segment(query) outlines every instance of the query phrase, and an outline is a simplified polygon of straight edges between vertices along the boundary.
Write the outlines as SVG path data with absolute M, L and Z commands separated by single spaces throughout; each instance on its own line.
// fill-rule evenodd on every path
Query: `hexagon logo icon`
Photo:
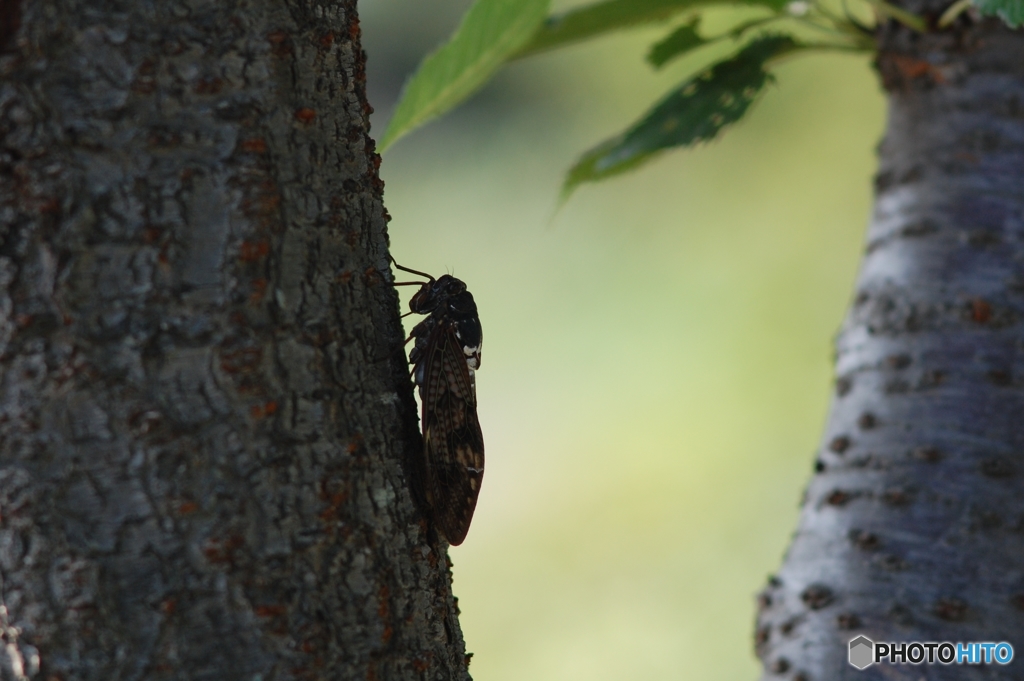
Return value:
M 866 637 L 862 635 L 854 639 L 849 641 L 849 663 L 859 670 L 863 670 L 873 663 L 873 656 L 874 642 Z

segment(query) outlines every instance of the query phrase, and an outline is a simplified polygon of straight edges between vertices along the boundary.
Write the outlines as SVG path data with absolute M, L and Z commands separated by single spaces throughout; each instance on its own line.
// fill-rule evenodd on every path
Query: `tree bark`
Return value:
M 875 641 L 1008 641 L 1024 655 L 1024 349 L 1024 36 L 991 19 L 975 23 L 964 17 L 953 31 L 919 36 L 890 25 L 880 32 L 878 67 L 889 95 L 889 125 L 880 153 L 876 203 L 854 301 L 837 341 L 837 388 L 796 533 L 782 567 L 760 597 L 755 646 L 765 666 L 764 680 L 833 681 L 844 679 L 1020 679 L 1019 660 L 1008 666 L 874 665 L 861 672 L 847 663 L 848 642 L 862 633 Z M 933 14 L 945 8 L 931 1 L 908 9 Z
M 421 446 L 387 255 L 386 215 L 369 126 L 355 1 L 200 0 L 0 0 L 0 598 L 0 677 L 6 680 L 237 679 L 468 679 L 445 545 L 431 538 L 411 495 L 404 464 Z

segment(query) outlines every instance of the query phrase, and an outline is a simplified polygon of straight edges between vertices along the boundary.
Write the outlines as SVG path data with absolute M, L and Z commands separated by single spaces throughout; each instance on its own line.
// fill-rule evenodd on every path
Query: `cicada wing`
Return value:
M 447 320 L 437 324 L 431 333 L 423 355 L 422 396 L 426 491 L 434 522 L 451 545 L 460 545 L 467 534 L 475 508 L 484 472 L 484 449 L 482 433 L 477 415 L 474 379 L 455 333 L 453 324 Z

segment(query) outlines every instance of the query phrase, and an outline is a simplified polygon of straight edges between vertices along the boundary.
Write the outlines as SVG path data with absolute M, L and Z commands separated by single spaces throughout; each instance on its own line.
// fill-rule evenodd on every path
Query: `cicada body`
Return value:
M 422 405 L 421 423 L 424 445 L 422 467 L 424 493 L 434 524 L 452 546 L 464 542 L 473 516 L 484 472 L 484 444 L 476 409 L 475 374 L 481 363 L 482 330 L 473 296 L 462 281 L 447 274 L 436 279 L 412 270 L 406 270 L 429 277 L 410 301 L 411 312 L 428 316 L 413 328 L 409 338 L 415 342 L 409 356 L 415 382 L 418 387 Z

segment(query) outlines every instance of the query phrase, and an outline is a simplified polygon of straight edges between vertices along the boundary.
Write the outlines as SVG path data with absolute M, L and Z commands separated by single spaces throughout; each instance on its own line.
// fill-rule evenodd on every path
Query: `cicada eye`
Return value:
M 436 288 L 438 295 L 447 297 L 457 295 L 465 291 L 466 287 L 464 282 L 450 275 L 444 275 L 438 279 Z
M 434 307 L 432 285 L 435 282 L 426 282 L 421 287 L 412 297 L 409 303 L 409 310 L 415 313 L 424 313 L 428 312 Z

